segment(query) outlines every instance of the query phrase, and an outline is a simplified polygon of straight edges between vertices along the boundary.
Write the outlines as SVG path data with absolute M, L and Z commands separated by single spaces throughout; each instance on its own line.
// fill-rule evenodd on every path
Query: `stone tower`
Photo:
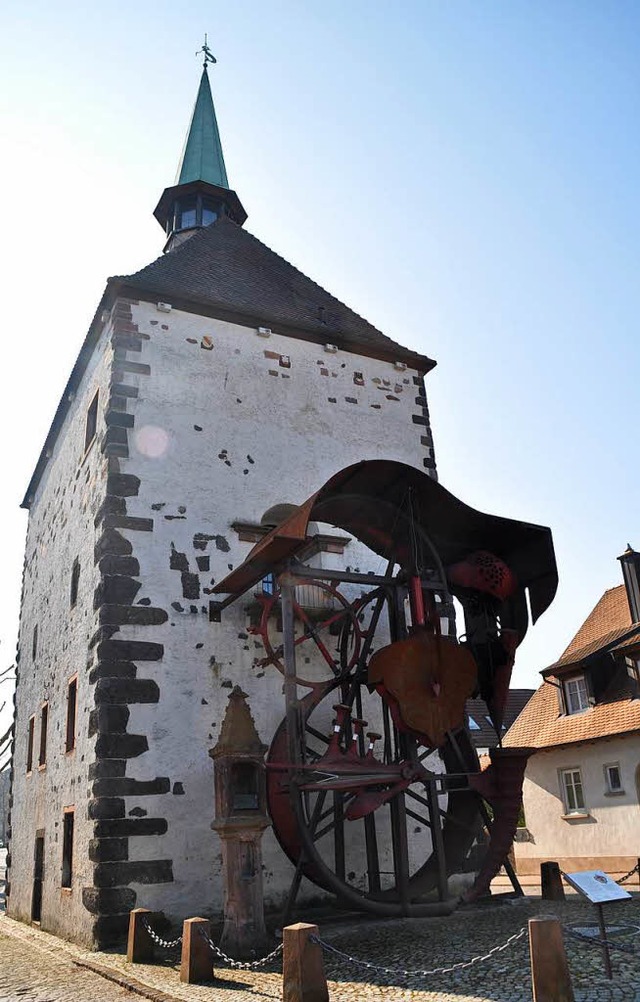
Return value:
M 282 678 L 260 664 L 260 642 L 248 633 L 250 611 L 238 602 L 218 624 L 208 617 L 212 586 L 243 560 L 278 506 L 299 503 L 337 471 L 361 459 L 392 458 L 436 474 L 423 377 L 436 363 L 397 344 L 245 230 L 246 211 L 228 181 L 205 65 L 176 183 L 163 192 L 154 214 L 165 232 L 165 253 L 136 274 L 109 279 L 66 387 L 24 499 L 29 516 L 22 594 L 13 759 L 8 913 L 83 944 L 104 946 L 123 937 L 129 909 L 137 905 L 163 910 L 170 918 L 221 913 L 223 888 L 220 840 L 210 829 L 214 765 L 207 752 L 217 740 L 231 688 L 242 686 L 262 741 L 268 744 L 283 715 Z M 286 892 L 293 870 L 269 829 L 262 839 L 264 905 L 276 907 Z M 330 533 L 322 535 L 324 567 L 366 566 L 371 554 L 358 542 Z

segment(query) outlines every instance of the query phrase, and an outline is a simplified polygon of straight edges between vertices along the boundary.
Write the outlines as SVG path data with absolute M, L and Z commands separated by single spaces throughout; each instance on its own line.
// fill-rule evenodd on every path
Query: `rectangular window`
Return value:
M 73 564 L 70 585 L 70 607 L 74 607 L 77 602 L 80 572 L 80 563 L 78 558 L 76 558 Z
M 566 814 L 577 813 L 581 813 L 585 811 L 585 804 L 581 774 L 579 769 L 568 769 L 561 772 L 565 810 Z
M 96 435 L 98 411 L 99 391 L 97 391 L 87 411 L 85 429 L 84 452 L 86 452 Z
M 624 793 L 622 782 L 621 772 L 619 763 L 612 763 L 604 765 L 607 793 Z
M 38 625 L 36 624 L 33 629 L 32 640 L 32 660 L 35 661 L 37 655 L 38 635 Z
M 35 716 L 30 716 L 28 724 L 28 735 L 27 758 L 27 773 L 31 773 L 33 766 L 34 743 L 35 727 Z
M 77 698 L 77 675 L 68 682 L 67 709 L 66 732 L 66 752 L 72 751 L 75 747 L 76 714 Z
M 589 708 L 589 696 L 585 677 L 581 675 L 568 680 L 564 682 L 564 691 L 567 714 L 573 714 L 581 712 Z
M 42 707 L 41 711 L 40 732 L 40 743 L 38 763 L 39 767 L 44 767 L 46 763 L 47 747 L 48 706 L 46 702 Z
M 61 887 L 70 888 L 72 884 L 73 850 L 74 824 L 74 808 L 65 808 L 63 818 L 63 847 L 62 870 L 62 878 Z

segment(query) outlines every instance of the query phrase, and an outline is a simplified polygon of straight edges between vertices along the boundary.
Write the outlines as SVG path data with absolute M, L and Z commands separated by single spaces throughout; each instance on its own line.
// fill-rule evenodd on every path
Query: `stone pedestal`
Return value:
M 224 925 L 219 947 L 234 958 L 243 959 L 258 958 L 269 952 L 273 945 L 267 934 L 264 921 L 261 839 L 268 822 L 257 827 L 253 820 L 248 825 L 238 821 L 214 822 L 212 826 L 220 836 L 222 844 L 222 860 L 224 879 Z
M 209 753 L 214 761 L 216 817 L 211 826 L 221 838 L 224 891 L 224 927 L 219 948 L 236 959 L 251 959 L 263 956 L 271 947 L 264 924 L 261 842 L 263 832 L 270 824 L 267 812 L 264 755 L 266 747 L 260 740 L 244 693 L 237 685 L 231 693 L 217 744 Z

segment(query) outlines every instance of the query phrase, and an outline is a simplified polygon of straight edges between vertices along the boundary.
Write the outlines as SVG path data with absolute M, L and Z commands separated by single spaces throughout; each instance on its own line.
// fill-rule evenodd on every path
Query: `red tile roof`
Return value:
M 612 660 L 612 677 L 602 696 L 595 705 L 578 714 L 561 714 L 557 688 L 557 675 L 566 676 L 566 671 L 555 671 L 574 665 L 578 667 L 586 658 L 606 649 L 619 651 L 640 646 L 640 625 L 632 623 L 625 587 L 620 585 L 605 592 L 559 659 L 543 673 L 549 679 L 536 692 L 505 736 L 503 743 L 507 746 L 527 746 L 541 748 L 571 744 L 640 730 L 640 700 L 637 696 L 635 685 L 623 669 L 616 669 Z

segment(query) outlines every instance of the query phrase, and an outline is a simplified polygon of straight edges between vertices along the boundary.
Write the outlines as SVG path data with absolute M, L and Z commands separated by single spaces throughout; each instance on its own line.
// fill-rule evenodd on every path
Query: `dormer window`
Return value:
M 567 680 L 563 684 L 564 696 L 567 715 L 570 715 L 582 712 L 590 707 L 588 690 L 586 680 L 584 675 L 579 675 Z

